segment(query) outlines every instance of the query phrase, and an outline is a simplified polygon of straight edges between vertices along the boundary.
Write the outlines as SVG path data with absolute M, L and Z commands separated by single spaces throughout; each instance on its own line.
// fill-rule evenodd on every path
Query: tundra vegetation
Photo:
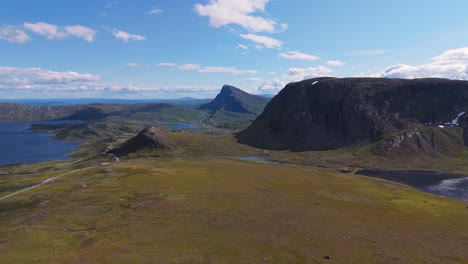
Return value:
M 253 138 L 245 128 L 256 118 L 257 127 L 264 124 L 258 111 L 243 111 L 250 108 L 248 101 L 237 101 L 247 95 L 234 90 L 229 107 L 204 105 L 185 107 L 168 104 L 126 105 L 93 105 L 92 117 L 86 123 L 33 127 L 38 131 L 53 131 L 60 139 L 84 141 L 84 145 L 71 155 L 71 160 L 0 166 L 0 198 L 39 184 L 45 183 L 31 190 L 0 200 L 0 255 L 4 263 L 318 263 L 467 263 L 468 256 L 468 204 L 462 201 L 431 195 L 401 184 L 354 174 L 359 168 L 390 169 L 415 169 L 452 172 L 468 174 L 468 151 L 463 145 L 463 128 L 458 126 L 443 128 L 421 124 L 396 127 L 395 119 L 385 119 L 390 130 L 378 135 L 378 140 L 361 140 L 332 149 L 291 151 L 287 149 L 263 149 L 239 143 L 237 131 L 242 130 L 247 141 Z M 195 129 L 171 129 L 166 123 L 190 123 L 196 125 Z M 419 144 L 430 134 L 436 145 Z M 398 148 L 387 149 L 398 136 Z M 251 161 L 247 157 L 265 158 Z M 350 143 L 347 138 L 339 144 Z

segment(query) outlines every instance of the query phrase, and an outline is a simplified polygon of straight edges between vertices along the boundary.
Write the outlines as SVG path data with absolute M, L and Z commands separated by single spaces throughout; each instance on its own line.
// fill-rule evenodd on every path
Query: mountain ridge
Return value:
M 443 129 L 463 112 L 468 113 L 468 81 L 463 81 L 440 79 L 415 79 L 345 78 L 341 79 L 327 77 L 306 80 L 289 84 L 276 96 L 272 99 L 263 112 L 248 128 L 237 134 L 238 142 L 261 148 L 298 151 L 335 149 L 356 144 L 375 142 L 381 140 L 387 135 L 394 133 L 401 133 L 405 130 L 414 130 L 415 126 L 431 127 L 435 129 Z M 457 127 L 463 128 L 464 145 L 468 145 L 468 125 L 466 114 L 459 117 Z
M 213 114 L 219 111 L 226 111 L 231 112 L 253 114 L 258 116 L 263 110 L 269 100 L 269 99 L 262 96 L 254 95 L 248 93 L 240 89 L 230 85 L 224 85 L 221 90 L 219 94 L 209 103 L 201 105 L 196 109 L 203 110 L 207 110 Z

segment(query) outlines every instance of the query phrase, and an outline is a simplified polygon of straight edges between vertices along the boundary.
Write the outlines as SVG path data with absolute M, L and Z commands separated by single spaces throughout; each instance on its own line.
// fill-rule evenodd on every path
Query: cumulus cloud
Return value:
M 68 34 L 75 37 L 83 39 L 88 42 L 93 42 L 95 38 L 96 34 L 96 32 L 92 29 L 79 25 L 74 25 L 72 26 L 66 26 L 65 29 Z
M 320 59 L 320 57 L 313 55 L 303 53 L 296 51 L 291 51 L 284 53 L 280 53 L 278 56 L 282 58 L 293 60 L 302 60 L 315 61 Z
M 129 84 L 123 85 L 121 84 L 100 82 L 100 76 L 87 73 L 80 73 L 72 71 L 55 71 L 38 68 L 21 68 L 4 66 L 0 66 L 0 95 L 11 97 L 20 97 L 29 96 L 32 98 L 43 97 L 46 92 L 49 96 L 62 97 L 72 96 L 91 97 L 121 98 L 125 95 L 125 98 L 174 98 L 190 96 L 200 98 L 207 98 L 214 97 L 219 91 L 219 86 L 210 86 L 206 85 L 195 86 L 191 85 L 169 86 L 152 86 L 148 87 Z
M 345 65 L 345 62 L 344 62 L 337 60 L 329 60 L 331 61 L 327 61 L 327 65 L 335 67 L 339 67 Z
M 87 73 L 82 74 L 72 71 L 61 71 L 63 72 L 46 70 L 39 68 L 20 68 L 14 67 L 0 66 L 0 83 L 4 84 L 13 81 L 21 79 L 23 83 L 32 84 L 69 84 L 83 82 L 91 82 L 100 80 L 100 76 Z
M 269 37 L 253 34 L 241 34 L 240 36 L 245 39 L 253 42 L 257 44 L 256 48 L 261 48 L 265 47 L 271 49 L 281 49 L 283 42 L 279 40 Z
M 211 25 L 216 28 L 232 24 L 237 25 L 251 32 L 264 32 L 273 33 L 277 31 L 277 22 L 271 19 L 256 15 L 256 13 L 265 11 L 265 7 L 269 0 L 210 0 L 207 5 L 197 4 L 195 6 L 195 10 L 199 15 L 208 17 Z M 285 30 L 288 26 L 282 22 L 279 26 L 281 30 Z
M 146 37 L 141 35 L 133 34 L 120 30 L 114 29 L 112 32 L 115 38 L 121 40 L 126 43 L 130 41 L 142 41 L 146 39 Z
M 237 75 L 242 74 L 255 74 L 259 71 L 253 70 L 239 70 L 234 67 L 206 67 L 204 68 L 199 70 L 200 73 L 229 73 Z
M 184 65 L 179 65 L 178 68 L 182 70 L 200 70 L 201 68 L 202 67 L 198 64 L 182 64 Z
M 57 25 L 50 24 L 42 22 L 32 23 L 26 23 L 28 22 L 24 23 L 24 27 L 34 33 L 42 36 L 45 37 L 50 40 L 58 40 L 66 38 L 68 36 L 66 32 L 65 31 L 60 29 Z
M 267 80 L 262 83 L 258 88 L 259 91 L 263 93 L 271 94 L 275 94 L 285 87 L 286 83 L 285 81 L 278 79 L 275 79 L 271 80 Z
M 301 81 L 306 79 L 318 77 L 327 76 L 332 73 L 334 71 L 324 66 L 317 66 L 319 67 L 301 68 L 289 68 L 287 72 L 285 74 L 285 79 L 289 82 L 294 82 Z
M 323 66 L 317 66 L 319 67 L 303 68 L 290 68 L 279 78 L 275 78 L 270 80 L 256 77 L 251 78 L 247 79 L 257 86 L 256 91 L 259 93 L 272 94 L 276 94 L 285 87 L 287 83 L 301 81 L 306 79 L 318 77 L 329 76 L 333 73 L 333 70 Z
M 4 25 L 6 26 L 0 26 L 0 40 L 4 40 L 11 43 L 22 44 L 27 42 L 31 40 L 31 38 L 21 29 L 17 27 L 9 25 Z
M 83 39 L 88 42 L 93 42 L 95 38 L 96 33 L 93 29 L 79 25 L 75 25 L 62 27 L 44 22 L 30 23 L 27 22 L 23 24 L 24 28 L 36 34 L 44 37 L 50 40 L 60 40 L 65 39 L 71 36 L 74 37 Z
M 426 64 L 413 66 L 414 65 L 399 64 L 393 65 L 389 67 L 383 72 L 373 75 L 373 77 L 402 78 L 406 78 L 410 79 L 417 78 L 442 78 L 464 80 L 468 80 L 468 47 L 463 47 L 463 48 L 447 50 L 440 55 L 432 58 L 431 62 Z
M 158 15 L 162 13 L 163 11 L 163 10 L 156 8 L 154 8 L 146 12 L 146 14 L 151 15 Z
M 447 64 L 463 62 L 466 63 L 468 60 L 468 47 L 462 47 L 464 48 L 455 49 L 451 49 L 444 52 L 440 55 L 437 56 L 433 58 L 433 61 L 437 62 L 441 64 Z

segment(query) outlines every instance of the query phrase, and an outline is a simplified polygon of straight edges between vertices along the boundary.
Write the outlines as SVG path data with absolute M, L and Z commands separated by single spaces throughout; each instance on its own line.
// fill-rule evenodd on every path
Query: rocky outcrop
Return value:
M 264 97 L 250 94 L 243 91 L 235 87 L 227 85 L 224 85 L 219 93 L 213 101 L 207 104 L 202 105 L 197 109 L 202 110 L 207 110 L 213 113 L 224 110 L 224 111 L 242 113 L 248 113 L 253 114 L 258 116 L 263 110 L 267 103 L 268 103 L 269 99 Z
M 176 145 L 165 130 L 160 128 L 154 127 L 148 127 L 142 131 L 136 136 L 127 141 L 119 147 L 108 151 L 108 153 L 113 154 L 117 156 L 123 156 L 140 151 L 145 150 L 153 151 L 156 150 L 169 150 L 174 149 Z
M 276 96 L 272 99 L 263 112 L 247 129 L 237 134 L 239 142 L 266 149 L 290 150 L 297 151 L 334 149 L 355 144 L 380 141 L 388 135 L 409 130 L 408 134 L 399 135 L 390 145 L 401 144 L 407 138 L 419 138 L 418 132 L 411 129 L 419 125 L 437 128 L 464 127 L 465 144 L 468 144 L 466 114 L 459 116 L 463 112 L 468 113 L 468 82 L 442 79 L 417 79 L 413 80 L 368 78 L 317 78 L 289 84 Z M 457 123 L 453 121 L 458 117 Z
M 381 140 L 375 143 L 371 149 L 375 154 L 382 155 L 392 154 L 401 155 L 405 153 L 412 154 L 422 154 L 426 156 L 455 156 L 463 150 L 464 146 L 464 142 L 461 128 L 457 127 L 445 127 L 423 126 L 419 125 L 419 126 L 396 133 L 387 136 Z

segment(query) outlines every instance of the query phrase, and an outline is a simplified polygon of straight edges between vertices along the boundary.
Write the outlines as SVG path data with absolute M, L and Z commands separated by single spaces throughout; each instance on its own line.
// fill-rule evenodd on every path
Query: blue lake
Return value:
M 419 190 L 441 196 L 448 197 L 465 201 L 468 201 L 468 175 L 440 172 L 409 170 L 394 171 L 390 170 L 360 170 L 355 174 L 378 178 L 393 181 L 411 186 Z
M 167 127 L 175 131 L 190 130 L 198 130 L 199 128 L 197 125 L 189 123 L 165 123 L 161 126 Z
M 31 124 L 53 124 L 74 123 L 78 123 L 82 121 L 39 121 L 37 122 L 0 122 L 0 166 L 11 164 L 41 162 L 62 159 L 66 159 L 71 158 L 66 154 L 76 150 L 81 144 L 80 142 L 67 142 L 51 138 L 55 135 L 48 133 L 38 133 L 30 131 Z

